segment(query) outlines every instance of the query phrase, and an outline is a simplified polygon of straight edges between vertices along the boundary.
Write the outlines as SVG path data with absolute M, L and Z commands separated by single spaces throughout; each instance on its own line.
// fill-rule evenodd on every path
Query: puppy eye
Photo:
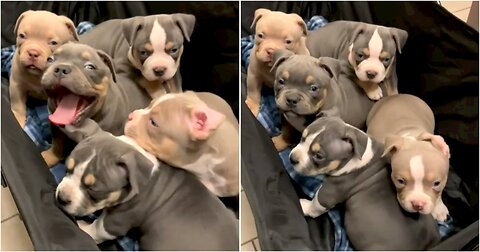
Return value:
M 278 79 L 277 83 L 278 81 L 278 84 L 282 85 L 286 84 L 285 83 L 284 79 L 280 78 L 281 79 Z
M 141 56 L 147 56 L 148 52 L 146 50 L 142 50 L 139 52 Z
M 95 70 L 96 69 L 95 65 L 92 64 L 92 63 L 86 62 L 88 63 L 85 63 L 84 67 L 87 69 L 91 70 Z
M 18 38 L 25 39 L 26 37 L 26 35 L 22 33 L 21 32 L 18 36 L 20 37 Z
M 49 63 L 53 63 L 55 60 L 53 56 L 49 56 L 47 59 L 48 64 Z
M 310 91 L 315 92 L 319 90 L 318 86 L 314 85 L 313 85 L 311 86 L 310 87 Z
M 264 37 L 265 36 L 261 33 L 260 33 L 256 35 L 259 37 L 257 38 L 263 39 Z
M 58 44 L 58 42 L 53 40 L 51 42 L 50 40 L 50 45 L 54 46 Z
M 149 122 L 150 124 L 155 127 L 158 127 L 157 123 L 151 118 L 150 117 Z
M 174 53 L 178 52 L 178 48 L 173 48 L 169 51 L 172 53 Z
M 390 60 L 390 58 L 384 58 L 383 61 L 384 64 L 388 64 Z
M 292 40 L 288 39 L 286 39 L 285 42 L 288 46 L 289 45 L 292 43 Z
M 406 184 L 406 181 L 402 178 L 398 178 L 397 181 L 399 184 L 404 185 Z
M 433 184 L 434 187 L 438 187 L 440 185 L 440 181 L 434 181 Z
M 314 154 L 313 157 L 315 160 L 319 162 L 324 160 L 326 158 L 320 153 L 318 152 Z
M 362 53 L 357 52 L 356 55 L 357 55 L 357 59 L 359 60 L 363 60 L 365 57 L 366 56 Z

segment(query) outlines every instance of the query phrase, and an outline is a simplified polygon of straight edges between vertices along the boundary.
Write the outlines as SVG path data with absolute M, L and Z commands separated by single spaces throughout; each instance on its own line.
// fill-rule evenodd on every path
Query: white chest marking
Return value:
M 425 175 L 425 172 L 422 157 L 419 155 L 415 155 L 417 156 L 413 156 L 410 160 L 410 171 L 414 181 L 414 186 L 413 191 L 422 192 L 423 190 L 423 179 Z
M 205 155 L 201 155 L 199 159 L 198 159 L 192 163 L 184 165 L 181 167 L 192 172 L 198 175 L 199 177 L 208 176 L 208 174 L 214 174 L 211 170 L 220 164 L 225 161 L 225 157 L 221 158 L 216 157 L 215 158 L 213 154 L 203 154 Z
M 382 50 L 383 46 L 383 42 L 378 32 L 378 27 L 374 32 L 368 44 L 369 48 L 370 56 L 370 58 L 378 59 Z
M 158 20 L 155 20 L 150 36 L 150 41 L 152 45 L 154 52 L 164 52 L 166 40 L 166 33 L 164 29 L 158 22 Z

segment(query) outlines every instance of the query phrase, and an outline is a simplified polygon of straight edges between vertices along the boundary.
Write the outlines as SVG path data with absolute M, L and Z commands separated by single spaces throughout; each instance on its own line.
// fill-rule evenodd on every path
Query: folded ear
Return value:
M 147 158 L 142 154 L 136 150 L 132 150 L 122 155 L 119 160 L 118 164 L 127 171 L 128 175 L 128 180 L 132 188 L 131 195 L 137 194 L 149 183 L 151 175 L 155 165 Z
M 398 136 L 394 135 L 388 135 L 385 139 L 384 147 L 384 151 L 382 155 L 382 157 L 383 157 L 390 153 L 393 154 L 394 154 L 403 147 L 404 143 L 404 141 L 403 137 Z
M 75 40 L 75 41 L 79 41 L 78 35 L 76 29 L 76 28 L 72 20 L 69 18 L 65 16 L 62 15 L 58 17 L 61 18 L 67 27 L 70 31 L 72 35 Z
M 295 21 L 300 27 L 302 30 L 302 34 L 305 36 L 307 36 L 307 26 L 305 22 L 298 14 L 292 13 L 290 14 L 289 14 Z
M 401 53 L 401 50 L 404 46 L 407 40 L 408 36 L 408 32 L 404 30 L 396 28 L 391 27 L 390 29 L 390 33 L 392 36 L 394 41 L 395 41 L 397 49 L 398 52 Z
M 358 129 L 354 128 L 355 127 L 346 126 L 345 137 L 341 140 L 343 140 L 351 144 L 353 148 L 352 150 L 353 152 L 353 156 L 358 159 L 361 160 L 364 153 L 365 153 L 368 140 L 368 137 L 362 132 Z
M 351 25 L 353 30 L 351 34 L 351 40 L 349 41 L 349 45 L 350 44 L 354 43 L 360 34 L 364 33 L 367 28 L 367 24 L 365 23 L 360 23 L 352 22 Z
M 294 53 L 288 50 L 284 49 L 279 49 L 274 51 L 273 60 L 274 63 L 270 71 L 271 72 L 276 68 L 282 63 L 294 54 Z
M 97 53 L 103 61 L 108 67 L 109 68 L 114 82 L 118 82 L 116 80 L 116 74 L 115 70 L 114 65 L 111 58 L 108 54 L 101 50 L 97 50 Z
M 319 59 L 318 57 L 317 63 L 320 67 L 327 71 L 327 72 L 330 76 L 330 78 L 333 78 L 338 81 L 338 77 L 341 71 L 341 65 L 339 60 L 333 58 L 327 57 L 320 57 Z
M 196 105 L 191 109 L 190 114 L 188 120 L 188 125 L 190 133 L 190 136 L 193 141 L 202 140 L 206 140 L 210 136 L 211 132 L 218 128 L 221 123 L 225 120 L 225 115 L 211 108 L 204 104 Z
M 80 124 L 75 125 L 69 124 L 65 125 L 65 126 L 62 131 L 71 139 L 78 143 L 79 142 L 86 138 L 98 133 L 103 132 L 103 131 L 97 123 L 93 120 L 89 118 L 84 119 Z
M 448 158 L 450 158 L 450 152 L 449 147 L 445 141 L 444 141 L 443 137 L 439 135 L 435 135 L 427 132 L 424 132 L 417 137 L 418 140 L 427 141 L 431 141 L 432 145 L 441 151 L 444 156 Z
M 144 17 L 138 16 L 137 17 L 133 17 L 128 19 L 122 20 L 121 24 L 122 28 L 123 34 L 129 45 L 130 46 L 132 46 L 134 40 L 138 32 L 138 31 L 142 29 L 144 24 Z
M 195 23 L 196 19 L 194 15 L 188 14 L 178 13 L 176 14 L 172 14 L 172 18 L 175 24 L 179 27 L 182 32 L 185 39 L 189 42 L 195 26 Z
M 267 9 L 261 8 L 260 8 L 256 10 L 254 14 L 254 19 L 252 23 L 250 28 L 254 29 L 253 28 L 260 18 L 265 15 L 269 13 L 271 13 L 271 11 Z

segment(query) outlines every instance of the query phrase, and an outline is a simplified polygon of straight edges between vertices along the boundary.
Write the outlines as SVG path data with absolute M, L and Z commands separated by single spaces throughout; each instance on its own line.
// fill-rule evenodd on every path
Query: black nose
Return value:
M 377 73 L 378 72 L 372 71 L 367 71 L 366 74 L 367 74 L 367 78 L 370 79 L 374 79 L 376 77 Z
M 292 96 L 287 96 L 286 98 L 286 102 L 288 106 L 292 107 L 296 106 L 301 99 L 301 96 L 297 95 L 290 95 Z
M 59 65 L 55 67 L 54 71 L 54 75 L 57 77 L 64 77 L 71 72 L 71 67 L 66 65 Z
M 59 193 L 57 197 L 57 201 L 60 205 L 65 206 L 71 203 L 71 200 L 67 198 L 64 194 L 60 193 Z
M 153 73 L 154 72 L 156 76 L 160 77 L 164 75 L 166 68 L 164 67 L 157 67 L 153 69 Z
M 300 162 L 296 159 L 297 158 L 293 156 L 295 155 L 290 155 L 290 158 L 289 156 L 291 164 L 294 165 L 298 164 Z

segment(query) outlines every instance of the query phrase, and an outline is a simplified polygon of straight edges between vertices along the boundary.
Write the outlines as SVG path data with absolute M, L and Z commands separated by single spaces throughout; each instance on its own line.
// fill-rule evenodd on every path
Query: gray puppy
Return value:
M 78 143 L 66 162 L 67 174 L 57 187 L 56 198 L 62 209 L 75 216 L 84 216 L 104 208 L 104 212 L 91 225 L 79 220 L 78 225 L 87 233 L 98 243 L 125 235 L 131 228 L 138 228 L 141 234 L 140 243 L 141 250 L 238 250 L 238 222 L 232 212 L 226 208 L 218 198 L 207 190 L 193 174 L 180 169 L 176 169 L 159 162 L 155 157 L 144 150 L 131 138 L 124 136 L 116 137 L 100 129 L 94 121 L 88 119 L 76 127 L 69 125 L 65 126 L 65 132 Z
M 405 212 L 397 202 L 395 189 L 389 178 L 390 166 L 381 156 L 383 152 L 383 145 L 360 130 L 347 124 L 338 117 L 326 117 L 318 119 L 304 130 L 302 141 L 291 151 L 290 158 L 295 170 L 301 174 L 312 176 L 325 173 L 325 179 L 312 200 L 300 199 L 300 204 L 305 215 L 314 218 L 324 213 L 338 204 L 345 202 L 345 228 L 350 241 L 356 250 L 425 250 L 436 244 L 440 239 L 436 224 L 432 216 Z

